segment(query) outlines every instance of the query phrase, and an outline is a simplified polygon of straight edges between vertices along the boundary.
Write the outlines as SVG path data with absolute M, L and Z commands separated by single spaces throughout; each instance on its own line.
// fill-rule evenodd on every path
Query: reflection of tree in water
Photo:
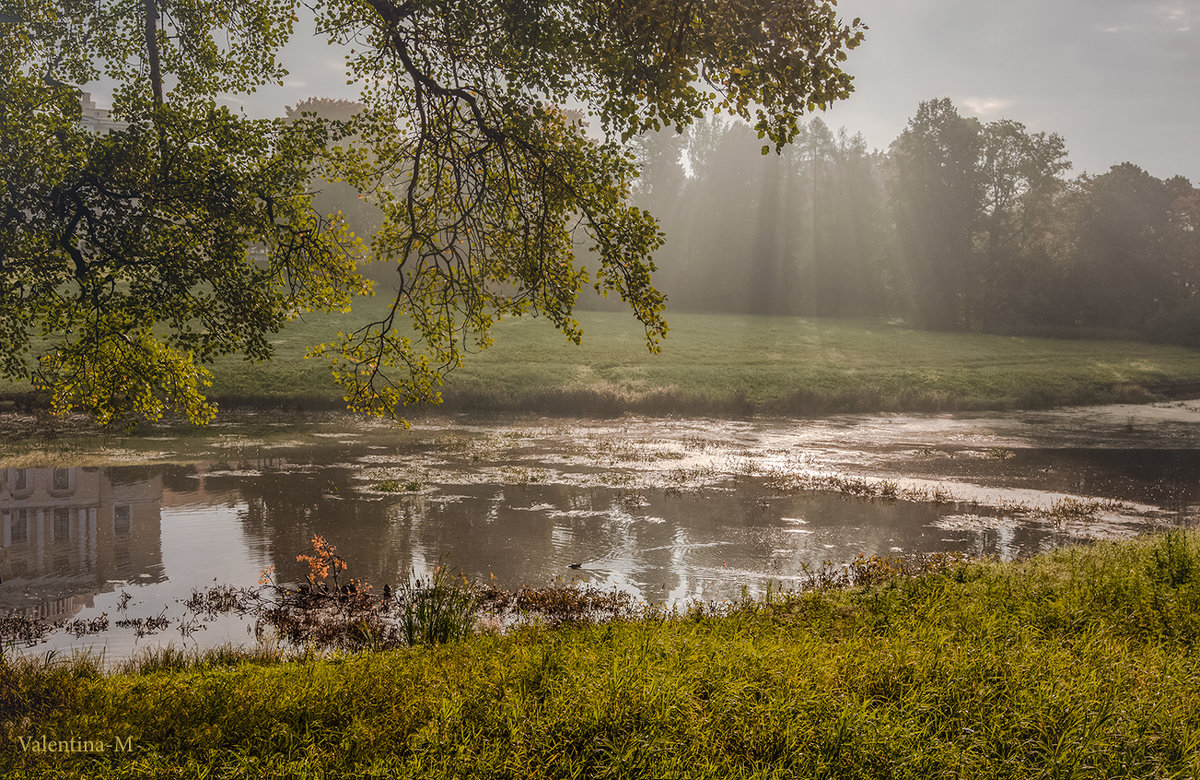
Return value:
M 493 485 L 451 485 L 428 492 L 396 494 L 361 493 L 350 468 L 327 468 L 313 473 L 266 472 L 260 477 L 237 477 L 238 488 L 246 506 L 241 516 L 250 534 L 262 537 L 272 551 L 280 580 L 301 580 L 306 570 L 294 557 L 310 548 L 313 535 L 324 536 L 349 564 L 349 575 L 362 577 L 379 585 L 396 582 L 411 570 L 421 573 L 440 563 L 484 581 L 492 574 L 508 583 L 554 579 L 542 575 L 550 569 L 556 574 L 566 571 L 562 551 L 555 548 L 555 522 L 542 512 L 522 510 L 509 504 L 515 498 L 520 507 L 526 489 Z M 567 487 L 537 487 L 537 493 L 550 492 L 533 503 L 566 505 Z
M 373 580 L 380 571 L 378 556 L 383 546 L 380 533 L 387 525 L 382 503 L 362 500 L 355 495 L 350 470 L 346 468 L 325 468 L 318 471 L 274 470 L 266 468 L 257 476 L 208 476 L 205 485 L 218 490 L 228 482 L 235 486 L 246 507 L 238 513 L 251 537 L 260 537 L 271 554 L 280 581 L 299 581 L 307 571 L 296 559 L 296 555 L 311 550 L 311 538 L 316 534 L 326 537 L 350 564 L 350 575 Z
M 313 535 L 324 536 L 350 564 L 349 574 L 380 585 L 398 582 L 410 569 L 422 574 L 441 562 L 482 581 L 494 574 L 502 587 L 548 584 L 558 578 L 637 586 L 649 597 L 715 592 L 736 593 L 742 584 L 767 577 L 798 578 L 805 565 L 847 561 L 858 555 L 964 550 L 973 554 L 1012 556 L 1068 541 L 1066 533 L 1043 523 L 1000 521 L 941 523 L 943 515 L 985 513 L 977 507 L 865 500 L 832 493 L 781 494 L 765 487 L 760 479 L 742 476 L 721 486 L 694 490 L 529 483 L 515 484 L 424 485 L 416 492 L 374 493 L 353 460 L 363 452 L 346 446 L 330 453 L 212 464 L 202 478 L 205 493 L 239 506 L 247 534 L 275 564 L 281 581 L 299 581 L 306 572 L 295 556 L 310 549 Z M 197 477 L 181 473 L 170 478 L 186 482 Z M 580 571 L 566 568 L 573 563 L 584 564 Z M 391 467 L 404 465 L 399 454 Z
M 164 493 L 187 494 L 196 492 L 199 488 L 199 474 L 196 464 L 181 465 L 177 464 L 172 464 L 157 467 L 163 484 Z
M 309 549 L 313 535 L 324 536 L 350 564 L 349 573 L 380 585 L 396 582 L 412 569 L 422 573 L 440 562 L 482 581 L 494 574 L 502 586 L 539 585 L 576 576 L 603 583 L 624 582 L 639 588 L 649 597 L 720 590 L 736 592 L 751 570 L 781 577 L 799 576 L 803 564 L 848 560 L 858 553 L 886 553 L 896 546 L 908 551 L 943 551 L 967 546 L 977 553 L 1011 555 L 1017 549 L 1038 549 L 1045 541 L 1045 530 L 1016 527 L 948 533 L 931 526 L 941 510 L 927 505 L 866 501 L 832 494 L 778 495 L 753 480 L 742 480 L 731 490 L 676 491 L 544 484 L 487 484 L 428 486 L 422 492 L 391 494 L 363 493 L 353 467 L 334 466 L 309 470 L 263 470 L 261 475 L 208 475 L 208 488 L 235 490 L 246 504 L 241 516 L 249 532 L 271 550 L 281 580 L 298 581 L 306 572 L 294 556 Z M 807 517 L 806 534 L 791 533 L 781 517 Z M 567 569 L 570 563 L 584 563 L 582 571 Z
M 1149 504 L 1169 509 L 1200 503 L 1200 450 L 1187 448 L 1174 449 L 1122 447 L 1023 447 L 1001 450 L 1003 458 L 970 456 L 951 452 L 932 460 L 916 461 L 907 465 L 910 471 L 928 476 L 944 477 L 1005 487 L 1025 488 Z
M 1073 448 L 1048 451 L 1035 449 L 1027 455 L 1014 459 L 1031 474 L 1070 474 L 1070 482 L 1063 489 L 1072 492 L 1140 502 L 1165 507 L 1200 503 L 1200 451 L 1193 449 L 1102 449 Z

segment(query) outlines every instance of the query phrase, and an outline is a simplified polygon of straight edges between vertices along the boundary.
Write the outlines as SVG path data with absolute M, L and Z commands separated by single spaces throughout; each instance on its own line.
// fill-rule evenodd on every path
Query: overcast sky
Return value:
M 865 0 L 840 0 L 839 11 L 844 18 L 862 17 L 870 27 L 865 43 L 849 57 L 846 68 L 856 76 L 856 93 L 822 117 L 830 125 L 864 133 L 870 146 L 884 148 L 900 133 L 921 100 L 949 96 L 963 113 L 988 121 L 1004 117 L 1025 123 L 1030 129 L 1058 132 L 1066 141 L 1075 172 L 1104 172 L 1112 164 L 1131 160 L 1159 178 L 1181 174 L 1200 184 L 1200 0 Z M 318 40 L 295 41 L 287 59 L 293 72 L 285 87 L 260 90 L 247 108 L 254 115 L 270 115 L 309 96 L 353 97 L 353 89 L 345 85 L 338 53 Z
M 1200 183 L 1200 0 L 1005 0 L 996 3 L 973 0 L 841 0 L 840 13 L 848 19 L 859 15 L 870 26 L 865 43 L 847 60 L 848 69 L 856 76 L 856 94 L 824 116 L 829 125 L 861 130 L 871 146 L 885 147 L 903 128 L 921 100 L 949 96 L 962 112 L 987 121 L 1006 117 L 1023 123 L 1032 130 L 1058 132 L 1066 141 L 1075 172 L 1104 172 L 1112 164 L 1131 160 L 1159 178 L 1180 174 Z

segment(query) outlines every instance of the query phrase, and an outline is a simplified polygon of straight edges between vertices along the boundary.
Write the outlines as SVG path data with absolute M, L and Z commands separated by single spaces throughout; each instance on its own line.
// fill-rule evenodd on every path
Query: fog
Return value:
M 745 125 L 718 119 L 703 122 L 682 135 L 669 131 L 638 139 L 643 173 L 636 200 L 660 219 L 669 240 L 656 256 L 659 282 L 675 311 L 715 311 L 761 314 L 896 318 L 932 329 L 1068 336 L 1123 336 L 1200 345 L 1200 192 L 1183 176 L 1160 180 L 1128 161 L 1101 173 L 1073 175 L 1066 138 L 1004 119 L 986 122 L 964 115 L 949 98 L 920 103 L 901 134 L 884 150 L 870 150 L 862 135 L 811 119 L 795 143 L 776 155 Z

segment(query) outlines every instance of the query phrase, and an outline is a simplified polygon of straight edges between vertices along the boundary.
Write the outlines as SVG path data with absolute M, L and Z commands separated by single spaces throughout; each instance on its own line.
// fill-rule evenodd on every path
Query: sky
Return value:
M 855 75 L 855 94 L 822 117 L 830 126 L 862 131 L 870 146 L 884 148 L 901 132 L 921 100 L 949 96 L 963 113 L 988 122 L 1002 117 L 1024 123 L 1032 131 L 1058 132 L 1065 139 L 1075 172 L 1102 173 L 1114 164 L 1130 160 L 1160 178 L 1181 174 L 1200 184 L 1200 0 L 1002 0 L 840 0 L 838 13 L 848 19 L 859 16 L 870 26 L 865 42 L 848 58 L 847 69 Z
M 1129 160 L 1161 178 L 1181 174 L 1200 184 L 1200 0 L 840 0 L 838 13 L 847 20 L 860 16 L 869 26 L 865 43 L 852 53 L 845 66 L 855 77 L 855 95 L 821 116 L 832 127 L 863 133 L 870 147 L 886 148 L 906 125 L 921 100 L 950 97 L 963 113 L 987 121 L 1004 118 L 1022 122 L 1032 131 L 1058 132 L 1065 139 L 1075 172 L 1102 173 L 1115 164 Z M 353 97 L 355 89 L 345 84 L 338 52 L 315 38 L 295 40 L 286 57 L 292 72 L 284 86 L 260 89 L 246 108 L 253 115 L 273 115 L 308 97 Z

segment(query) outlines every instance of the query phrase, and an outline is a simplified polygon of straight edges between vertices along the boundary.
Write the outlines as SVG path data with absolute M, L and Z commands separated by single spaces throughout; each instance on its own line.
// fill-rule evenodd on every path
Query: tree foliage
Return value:
M 392 415 L 403 404 L 435 399 L 442 377 L 470 348 L 486 346 L 497 318 L 540 311 L 574 341 L 582 334 L 571 313 L 583 285 L 620 296 L 644 325 L 651 349 L 665 333 L 664 296 L 651 284 L 652 253 L 663 241 L 655 219 L 629 202 L 635 168 L 627 144 L 641 132 L 666 127 L 681 129 L 707 113 L 725 111 L 743 118 L 779 150 L 796 136 L 801 114 L 849 95 L 850 79 L 839 66 L 864 35 L 861 23 L 838 21 L 833 3 L 802 0 L 550 0 L 522 3 L 494 0 L 318 0 L 310 7 L 325 38 L 348 47 L 347 79 L 363 85 L 364 110 L 339 120 L 312 115 L 269 121 L 247 119 L 219 106 L 219 95 L 252 91 L 285 75 L 277 57 L 298 19 L 295 0 L 2 0 L 0 11 L 21 21 L 0 26 L 0 167 L 0 367 L 8 377 L 32 376 L 53 393 L 56 410 L 89 409 L 103 421 L 178 411 L 199 422 L 215 412 L 204 396 L 204 362 L 227 352 L 267 358 L 270 334 L 303 310 L 345 308 L 366 286 L 357 269 L 368 258 L 395 265 L 398 293 L 385 319 L 316 349 L 331 357 L 351 408 Z M 340 214 L 322 215 L 312 207 L 314 180 L 347 184 L 380 211 L 382 226 L 367 244 L 350 232 Z M 80 130 L 77 85 L 102 76 L 115 81 L 113 116 L 124 125 L 100 136 Z M 595 259 L 584 265 L 575 255 L 574 231 L 581 230 Z M 590 135 L 572 106 L 580 106 L 597 125 Z
M 745 123 L 705 120 L 683 134 L 646 134 L 638 145 L 644 173 L 636 198 L 660 216 L 674 240 L 659 256 L 659 281 L 677 308 L 750 313 L 900 317 L 922 327 L 1029 334 L 1140 337 L 1200 346 L 1200 190 L 1183 178 L 1158 179 L 1129 162 L 1069 181 L 1065 139 L 1054 133 L 1032 131 L 1009 118 L 986 122 L 961 115 L 949 99 L 924 102 L 887 151 L 868 152 L 862 137 L 831 132 L 819 118 L 809 119 L 783 154 L 783 166 L 765 167 L 755 134 Z

